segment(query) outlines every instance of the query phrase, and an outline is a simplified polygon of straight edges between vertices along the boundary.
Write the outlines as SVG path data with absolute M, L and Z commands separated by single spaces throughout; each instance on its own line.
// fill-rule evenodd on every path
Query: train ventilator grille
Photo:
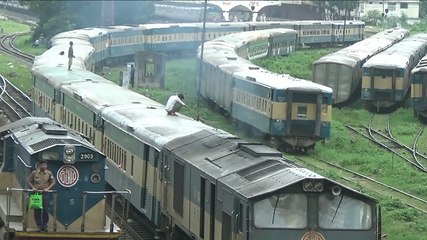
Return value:
M 80 142 L 73 139 L 55 139 L 49 138 L 51 139 L 46 139 L 40 142 L 30 145 L 30 146 L 35 152 L 55 145 L 59 145 L 76 144 L 80 144 Z

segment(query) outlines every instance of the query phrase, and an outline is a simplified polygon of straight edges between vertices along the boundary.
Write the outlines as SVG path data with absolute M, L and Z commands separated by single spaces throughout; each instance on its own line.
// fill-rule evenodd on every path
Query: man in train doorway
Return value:
M 34 215 L 35 221 L 40 231 L 47 232 L 47 226 L 49 219 L 48 209 L 49 205 L 48 192 L 55 184 L 55 179 L 51 171 L 47 170 L 47 161 L 43 160 L 39 160 L 36 166 L 37 169 L 32 172 L 27 179 L 29 185 L 33 191 L 42 191 L 42 196 L 43 196 L 42 200 L 43 208 L 41 209 L 34 209 Z
M 74 59 L 75 57 L 73 53 L 73 42 L 71 41 L 69 42 L 68 57 L 68 71 L 71 71 L 71 66 L 73 61 L 73 57 Z
M 165 107 L 166 112 L 167 110 L 167 115 L 172 115 L 177 117 L 176 112 L 179 112 L 182 107 L 183 106 L 190 110 L 188 106 L 183 102 L 184 98 L 184 95 L 180 93 L 181 94 L 170 96 Z

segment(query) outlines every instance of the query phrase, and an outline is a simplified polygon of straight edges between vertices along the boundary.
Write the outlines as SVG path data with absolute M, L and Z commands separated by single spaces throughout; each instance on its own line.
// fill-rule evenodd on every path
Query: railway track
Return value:
M 30 112 L 32 101 L 27 95 L 17 88 L 7 80 L 4 76 L 0 76 L 0 108 L 10 121 L 15 121 L 25 117 L 31 116 L 31 110 Z
M 398 199 L 407 206 L 417 210 L 427 215 L 427 200 L 419 197 L 413 194 L 407 192 L 403 190 L 386 184 L 373 178 L 367 176 L 354 171 L 349 169 L 319 158 L 311 156 L 303 156 L 295 158 L 300 161 L 314 168 L 321 169 L 327 171 L 340 172 L 339 177 L 351 185 L 356 189 L 357 186 L 361 186 L 372 191 L 391 198 Z M 317 162 L 314 165 L 313 161 Z
M 405 161 L 420 171 L 427 173 L 427 156 L 417 151 L 417 145 L 419 144 L 419 140 L 424 130 L 424 126 L 419 130 L 414 140 L 413 146 L 408 146 L 404 144 L 395 138 L 392 133 L 390 125 L 390 115 L 388 115 L 387 123 L 385 131 L 387 133 L 384 133 L 380 130 L 374 128 L 373 120 L 376 114 L 373 114 L 369 122 L 368 126 L 358 127 L 347 126 L 347 128 L 370 140 L 385 149 L 391 152 Z
M 0 108 L 9 121 L 15 121 L 27 116 L 31 116 L 32 102 L 31 98 L 13 85 L 4 77 L 0 75 Z M 124 233 L 122 239 L 143 240 L 153 240 L 160 239 L 155 233 L 155 229 L 151 229 L 146 222 L 139 216 L 132 214 L 127 215 L 119 211 L 124 207 L 116 205 L 113 221 L 121 228 L 123 229 Z M 26 33 L 15 33 L 17 34 L 4 35 L 0 36 L 0 51 L 19 59 L 22 63 L 31 68 L 35 57 L 33 55 L 22 52 L 14 46 L 14 41 L 16 37 Z M 110 215 L 112 210 L 111 205 L 111 199 L 109 204 L 107 203 L 106 209 L 108 214 Z
M 32 102 L 31 98 L 19 89 L 12 84 L 5 76 L 0 76 L 0 109 L 2 109 L 5 116 L 12 122 L 20 119 L 26 117 L 31 116 L 31 110 Z M 23 63 L 30 67 L 34 60 L 34 56 L 23 52 L 16 48 L 13 43 L 16 37 L 21 35 L 25 33 L 15 33 L 17 34 L 1 35 L 0 38 L 0 51 L 19 59 Z M 4 121 L 5 123 L 8 121 Z
M 27 34 L 29 33 L 12 33 L 14 34 L 10 34 L 2 35 L 0 37 L 0 51 L 1 51 L 16 58 L 26 65 L 26 66 L 31 67 L 34 61 L 35 57 L 33 55 L 23 52 L 14 46 L 14 42 L 16 38 L 16 37 Z
M 154 240 L 161 239 L 157 235 L 153 233 L 155 230 L 150 228 L 143 220 L 133 214 L 129 210 L 130 204 L 123 205 L 123 201 L 114 201 L 115 203 L 114 207 L 115 211 L 113 215 L 113 222 L 117 225 L 122 229 L 124 233 L 121 239 L 128 240 Z M 108 216 L 111 216 L 112 206 L 111 199 L 107 199 L 106 210 Z M 122 210 L 120 213 L 120 209 Z

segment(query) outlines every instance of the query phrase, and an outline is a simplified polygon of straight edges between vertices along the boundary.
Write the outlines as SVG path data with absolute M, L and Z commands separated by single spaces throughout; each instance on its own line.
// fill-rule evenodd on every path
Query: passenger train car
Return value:
M 310 239 L 326 239 L 331 240 L 354 239 L 378 240 L 381 233 L 379 222 L 380 213 L 377 202 L 373 199 L 304 168 L 299 167 L 283 158 L 281 153 L 266 146 L 245 141 L 221 130 L 210 127 L 180 114 L 176 116 L 167 115 L 164 106 L 144 96 L 111 83 L 104 82 L 92 73 L 78 68 L 68 72 L 65 66 L 57 65 L 57 60 L 52 58 L 52 66 L 35 64 L 33 68 L 35 95 L 42 98 L 42 102 L 34 101 L 34 113 L 51 117 L 88 136 L 91 142 L 108 157 L 106 161 L 106 180 L 114 189 L 129 189 L 132 193 L 129 200 L 133 207 L 157 226 L 158 234 L 167 239 L 227 240 L 232 239 L 271 240 L 286 236 L 291 240 Z
M 76 58 L 73 65 L 81 69 L 93 70 L 101 65 L 105 59 L 131 57 L 138 51 L 160 51 L 171 55 L 177 51 L 191 54 L 196 53 L 197 47 L 201 40 L 202 29 L 200 23 L 188 24 L 147 24 L 136 27 L 124 26 L 117 26 L 106 28 L 92 28 L 82 29 L 61 33 L 52 38 L 52 48 L 41 57 L 37 58 L 35 67 L 39 67 L 55 58 L 59 66 L 67 63 L 66 55 L 58 54 L 68 50 L 68 41 L 74 40 L 74 50 Z M 254 127 L 265 133 L 278 136 L 292 147 L 303 150 L 311 149 L 317 140 L 327 138 L 329 134 L 331 112 L 330 111 L 330 98 L 326 94 L 321 101 L 314 96 L 303 106 L 293 110 L 288 114 L 284 113 L 283 101 L 292 101 L 288 98 L 270 95 L 259 99 L 265 99 L 266 103 L 247 108 L 251 103 L 244 104 L 243 113 L 254 117 L 244 122 L 250 124 L 254 123 Z M 256 47 L 247 45 L 239 48 L 239 52 L 245 49 L 251 49 L 251 53 L 246 56 L 249 60 L 253 59 L 252 54 L 257 56 L 258 52 L 264 54 L 286 54 L 295 49 L 294 44 L 332 43 L 333 39 L 332 22 L 306 21 L 297 22 L 263 23 L 206 23 L 206 41 L 226 36 L 231 33 L 245 32 L 247 36 L 251 36 L 251 30 L 257 30 L 258 25 L 265 29 L 270 28 L 276 28 L 287 24 L 303 35 L 292 35 L 281 33 L 284 29 L 275 31 L 276 36 L 271 38 L 272 42 L 267 44 L 266 40 L 249 41 L 252 45 L 258 42 Z M 271 102 L 283 102 L 276 106 L 279 110 L 268 110 L 267 106 Z M 307 127 L 307 120 L 316 122 L 302 132 L 297 131 L 303 126 Z M 269 78 L 269 74 L 261 76 L 253 71 L 249 71 L 242 74 L 256 74 L 262 78 Z M 214 88 L 205 88 L 203 93 L 207 96 L 217 94 L 207 92 Z M 298 135 L 303 137 L 288 139 L 284 138 L 283 132 L 288 136 Z M 292 79 L 288 76 L 275 76 L 275 79 Z M 48 97 L 45 101 L 56 102 L 53 95 Z M 363 24 L 354 23 L 353 26 L 360 26 L 356 29 L 363 28 Z M 113 43 L 107 48 L 105 44 L 108 39 Z M 319 26 L 328 26 L 329 30 L 322 30 Z M 258 99 L 260 93 L 255 93 L 253 100 Z M 261 124 L 255 124 L 259 118 L 263 119 Z M 330 90 L 326 87 L 320 96 Z M 287 119 L 292 113 L 296 119 Z M 244 79 L 251 76 L 240 75 L 240 78 Z M 250 101 L 250 97 L 246 100 L 241 99 L 236 101 Z M 360 33 L 356 33 L 357 38 L 362 37 Z M 273 47 L 277 53 L 268 50 Z M 293 80 L 296 87 L 298 80 Z M 312 25 L 314 30 L 309 30 Z M 240 96 L 246 98 L 245 94 Z M 323 109 L 318 111 L 317 107 Z M 230 39 L 224 41 L 229 42 Z
M 388 109 L 402 103 L 404 101 L 410 86 L 410 74 L 412 70 L 426 53 L 427 45 L 427 34 L 417 34 L 404 39 L 398 43 L 371 58 L 362 66 L 362 84 L 361 99 L 366 101 L 372 107 L 376 108 L 376 111 Z
M 312 72 L 312 81 L 333 88 L 333 103 L 336 105 L 344 105 L 352 98 L 360 93 L 362 77 L 362 65 L 370 58 L 376 54 L 386 49 L 401 40 L 409 34 L 408 30 L 402 29 L 387 29 L 372 36 L 340 50 L 322 57 L 313 63 Z
M 1 145 L 3 152 L 0 168 L 0 225 L 0 239 L 16 240 L 37 239 L 119 239 L 122 234 L 121 230 L 106 217 L 105 208 L 105 195 L 112 194 L 105 192 L 105 162 L 106 156 L 92 145 L 77 132 L 48 118 L 40 118 L 28 117 L 0 127 Z M 56 182 L 52 192 L 45 194 L 51 197 L 42 199 L 49 202 L 49 209 L 44 209 L 49 212 L 50 220 L 48 226 L 48 232 L 39 232 L 33 216 L 33 209 L 28 209 L 28 194 L 33 192 L 26 182 L 27 178 L 36 167 L 39 160 L 47 160 L 49 169 L 54 175 Z
M 256 129 L 269 138 L 274 138 L 284 148 L 290 148 L 305 152 L 313 147 L 318 140 L 324 140 L 329 137 L 332 112 L 332 89 L 306 80 L 294 78 L 288 75 L 281 75 L 267 71 L 253 64 L 249 60 L 270 56 L 287 55 L 295 50 L 296 32 L 289 29 L 269 29 L 249 32 L 237 33 L 217 38 L 204 44 L 205 53 L 202 60 L 199 53 L 199 58 L 202 63 L 202 72 L 199 80 L 200 84 L 200 92 L 203 97 L 211 101 L 223 109 L 233 118 Z
M 202 39 L 203 27 L 203 23 L 174 23 L 172 24 L 146 24 L 135 27 L 125 26 L 114 26 L 106 28 L 89 28 L 76 30 L 62 33 L 56 36 L 52 40 L 52 45 L 60 38 L 65 38 L 72 39 L 76 37 L 85 41 L 89 40 L 90 43 L 93 47 L 90 59 L 85 59 L 86 68 L 90 69 L 94 68 L 97 62 L 99 67 L 104 59 L 111 58 L 119 58 L 135 54 L 136 51 L 159 51 L 173 56 L 182 54 L 195 56 Z M 205 40 L 208 41 L 232 33 L 242 32 L 274 28 L 289 28 L 297 31 L 297 46 L 320 46 L 337 44 L 337 34 L 342 34 L 342 30 L 337 29 L 342 27 L 343 22 L 321 21 L 287 21 L 285 22 L 246 22 L 206 23 L 206 29 Z M 348 44 L 364 39 L 364 22 L 353 21 L 351 25 L 348 21 L 344 41 L 338 42 Z M 111 47 L 105 47 L 109 37 L 112 41 Z M 58 51 L 66 51 L 65 48 Z
M 153 17 L 170 22 L 202 22 L 204 18 L 204 12 L 205 4 L 195 2 L 163 1 L 153 2 L 154 10 Z M 209 22 L 223 21 L 224 18 L 222 9 L 218 5 L 206 3 L 206 21 Z
M 411 76 L 410 80 L 411 86 L 411 105 L 414 110 L 414 115 L 418 116 L 424 120 L 427 119 L 427 77 L 426 79 L 427 71 L 426 65 L 427 63 L 427 56 L 424 56 L 417 65 L 411 72 Z

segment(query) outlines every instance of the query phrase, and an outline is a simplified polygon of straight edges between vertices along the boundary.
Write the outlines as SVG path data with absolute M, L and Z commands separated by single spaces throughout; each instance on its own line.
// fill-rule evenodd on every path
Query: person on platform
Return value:
M 38 161 L 37 169 L 35 170 L 28 176 L 27 181 L 29 185 L 33 191 L 42 191 L 42 203 L 43 209 L 34 209 L 34 218 L 37 225 L 40 231 L 47 232 L 47 226 L 49 219 L 48 207 L 49 207 L 48 191 L 52 189 L 55 184 L 55 179 L 51 171 L 48 170 L 47 161 L 43 160 Z

